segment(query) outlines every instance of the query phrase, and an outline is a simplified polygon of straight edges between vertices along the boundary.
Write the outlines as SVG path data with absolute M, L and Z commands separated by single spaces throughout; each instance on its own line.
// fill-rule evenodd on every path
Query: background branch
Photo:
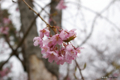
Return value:
M 82 71 L 79 65 L 76 60 L 74 60 L 79 70 L 82 80 L 84 80 L 84 78 L 82 74 Z

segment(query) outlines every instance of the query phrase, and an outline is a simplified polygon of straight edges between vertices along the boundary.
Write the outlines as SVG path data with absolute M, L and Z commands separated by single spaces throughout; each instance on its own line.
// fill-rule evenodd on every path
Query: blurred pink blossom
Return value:
M 60 1 L 56 7 L 56 9 L 61 10 L 66 8 L 68 7 L 64 4 L 64 0 L 60 0 Z
M 59 45 L 63 43 L 62 39 L 60 38 L 59 34 L 55 34 L 57 35 L 53 35 L 51 39 L 55 44 L 59 44 Z
M 49 24 L 52 20 L 51 17 L 50 19 L 49 17 Z
M 9 28 L 7 27 L 0 27 L 0 33 L 3 34 L 8 34 Z
M 10 23 L 10 19 L 8 18 L 3 18 L 3 23 L 5 24 L 9 24 Z
M 44 30 L 40 30 L 40 37 L 43 38 L 45 34 L 48 38 L 49 36 L 50 31 L 47 29 L 42 29 Z
M 7 76 L 10 71 L 10 69 L 8 68 L 6 68 L 1 71 L 0 72 L 0 77 L 2 77 Z
M 16 11 L 19 11 L 19 8 L 17 6 Z
M 34 46 L 36 46 L 40 45 L 42 47 L 43 46 L 42 39 L 40 37 L 36 37 L 32 40 L 34 41 Z

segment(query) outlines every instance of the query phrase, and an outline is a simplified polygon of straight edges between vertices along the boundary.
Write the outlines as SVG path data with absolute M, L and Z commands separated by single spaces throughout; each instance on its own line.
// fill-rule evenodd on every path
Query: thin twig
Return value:
M 13 0 L 12 1 L 14 3 L 18 3 Z
M 14 50 L 8 39 L 8 37 L 9 36 L 5 35 L 5 40 L 8 44 L 9 46 L 12 50 L 13 53 Z
M 12 54 L 15 54 L 13 53 L 12 53 L 7 60 L 1 63 L 0 66 L 0 68 L 1 70 L 5 63 L 6 64 L 12 56 Z
M 89 34 L 86 38 L 80 45 L 81 46 L 85 43 L 86 43 L 89 38 L 90 38 L 92 34 L 94 29 L 95 23 L 98 17 L 100 16 L 104 17 L 101 15 L 105 10 L 106 12 L 106 8 L 107 9 L 111 6 L 114 1 L 111 1 L 110 4 L 99 13 L 96 13 L 96 15 L 94 19 L 92 24 L 92 28 Z M 106 17 L 105 19 L 110 22 Z M 120 31 L 120 29 L 118 27 L 117 29 Z M 90 9 L 90 11 L 94 11 L 92 10 Z M 112 21 L 111 24 L 113 24 Z M 88 7 L 88 9 L 89 9 L 89 8 Z M 115 25 L 114 24 L 114 26 L 115 26 Z
M 53 27 L 45 21 L 40 15 L 40 14 L 35 11 L 25 0 L 22 1 L 29 7 L 30 11 L 31 10 L 37 15 L 40 17 L 43 22 L 46 22 L 44 23 L 50 27 Z
M 81 6 L 81 7 L 94 13 L 98 15 L 98 17 L 101 17 L 105 19 L 105 20 L 111 24 L 120 32 L 120 30 L 116 24 L 115 24 L 107 18 L 106 17 L 101 15 L 101 14 L 90 9 L 84 6 Z M 108 7 L 101 12 L 102 14 L 107 8 L 108 10 Z M 110 6 L 110 5 L 109 4 L 109 6 Z
M 36 2 L 34 0 L 34 3 L 38 5 L 41 9 L 43 9 L 45 13 L 49 15 L 55 25 L 57 25 L 55 20 L 53 19 L 51 14 L 50 14 L 40 5 Z
M 97 17 L 98 16 L 96 16 L 93 21 L 91 30 L 89 34 L 86 38 L 80 45 L 81 46 L 87 42 L 87 41 L 91 36 L 93 32 L 95 24 Z
M 82 71 L 79 65 L 75 59 L 75 62 L 79 70 L 82 80 L 84 80 L 84 78 L 82 74 Z

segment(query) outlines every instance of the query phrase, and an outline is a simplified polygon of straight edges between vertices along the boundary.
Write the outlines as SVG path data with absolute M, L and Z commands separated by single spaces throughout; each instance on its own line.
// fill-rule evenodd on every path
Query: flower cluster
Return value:
M 64 62 L 71 63 L 71 61 L 75 59 L 76 58 L 78 53 L 80 53 L 80 49 L 79 47 L 75 48 L 70 41 L 74 39 L 76 36 L 75 30 L 69 30 L 71 31 L 63 30 L 62 30 L 58 33 L 60 34 L 56 34 L 50 37 L 50 31 L 46 28 L 41 30 L 40 31 L 40 35 L 39 37 L 35 37 L 33 40 L 34 42 L 34 46 L 38 46 L 39 45 L 41 47 L 42 51 L 41 51 L 43 55 L 44 58 L 48 58 L 48 61 L 51 62 L 54 60 L 57 64 L 63 64 Z M 49 37 L 48 38 L 44 40 L 43 37 L 45 36 Z

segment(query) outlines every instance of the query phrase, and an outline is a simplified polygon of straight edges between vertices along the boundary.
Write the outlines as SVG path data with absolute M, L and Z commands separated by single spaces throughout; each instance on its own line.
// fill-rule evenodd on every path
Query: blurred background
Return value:
M 67 30 L 76 29 L 77 36 L 74 41 L 71 42 L 74 44 L 77 48 L 77 46 L 82 47 L 81 52 L 78 56 L 76 60 L 79 65 L 79 67 L 84 70 L 81 71 L 84 78 L 84 80 L 120 80 L 120 39 L 120 4 L 120 0 L 26 0 L 27 3 L 37 12 L 43 17 L 43 19 L 53 26 L 57 26 Z M 45 59 L 43 59 L 41 55 L 41 51 L 39 47 L 34 47 L 33 44 L 33 38 L 39 35 L 39 30 L 45 28 L 46 24 L 32 11 L 27 7 L 23 0 L 0 0 L 0 80 L 59 80 L 82 80 L 81 77 L 78 67 L 77 68 L 76 64 L 73 60 L 71 64 L 65 63 L 62 65 L 58 65 L 55 63 L 50 63 Z M 85 65 L 86 63 L 86 65 L 85 69 L 83 69 Z M 62 4 L 61 1 L 65 1 Z M 60 5 L 60 7 L 56 8 L 56 7 Z

